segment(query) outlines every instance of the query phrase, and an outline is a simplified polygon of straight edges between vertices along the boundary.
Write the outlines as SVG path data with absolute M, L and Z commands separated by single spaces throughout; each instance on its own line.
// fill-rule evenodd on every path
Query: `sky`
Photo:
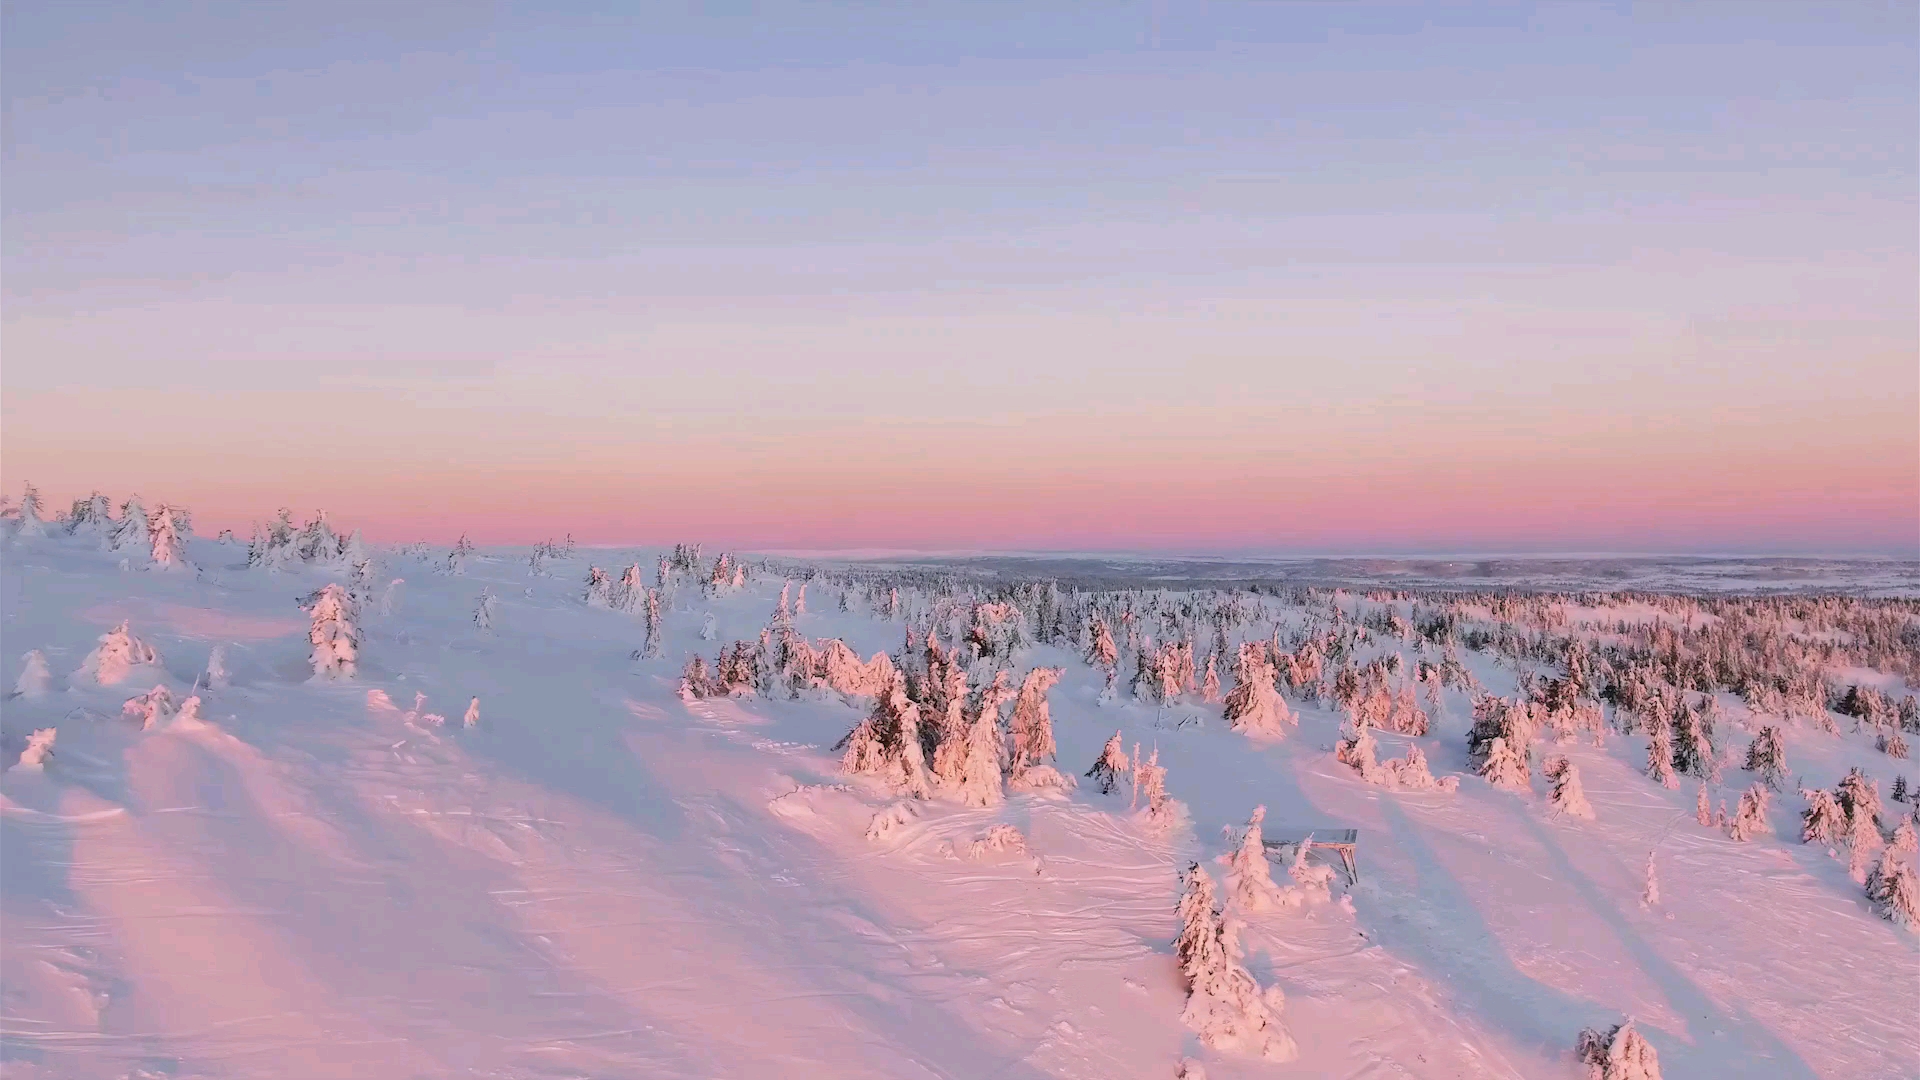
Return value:
M 1912 3 L 1499 4 L 413 3 L 9 3 L 0 11 L 0 483 L 13 496 L 29 481 L 59 506 L 92 490 L 189 505 L 202 532 L 317 508 L 379 540 L 678 542 L 765 549 L 1118 550 L 1340 554 L 1591 551 L 1920 555 L 1920 17 Z

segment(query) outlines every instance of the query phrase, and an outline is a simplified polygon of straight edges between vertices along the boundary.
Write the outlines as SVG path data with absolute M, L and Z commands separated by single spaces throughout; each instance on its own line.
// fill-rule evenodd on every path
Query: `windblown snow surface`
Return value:
M 1576 1078 L 1575 1034 L 1633 1016 L 1672 1079 L 1920 1076 L 1920 957 L 1911 934 L 1872 914 L 1841 860 L 1797 841 L 1798 798 L 1785 791 L 1770 807 L 1774 836 L 1742 845 L 1693 821 L 1694 784 L 1667 792 L 1639 773 L 1645 737 L 1570 746 L 1598 820 L 1550 820 L 1542 780 L 1522 796 L 1465 776 L 1458 795 L 1370 788 L 1332 757 L 1339 718 L 1309 705 L 1290 740 L 1261 746 L 1229 731 L 1216 706 L 1100 705 L 1101 675 L 1068 653 L 1036 647 L 1021 662 L 1067 669 L 1051 696 L 1062 769 L 1080 773 L 1115 729 L 1159 754 L 1191 824 L 1156 836 L 1117 794 L 1019 795 L 988 811 L 936 801 L 877 843 L 865 834 L 890 795 L 842 774 L 829 747 L 865 713 L 865 703 L 740 698 L 685 702 L 675 693 L 686 656 L 759 635 L 783 585 L 775 574 L 711 601 L 687 585 L 667 613 L 661 659 L 633 660 L 641 620 L 580 602 L 587 563 L 653 566 L 653 552 L 582 552 L 534 578 L 523 554 L 479 552 L 458 577 L 388 552 L 394 611 L 369 604 L 357 679 L 310 683 L 306 620 L 294 601 L 331 578 L 319 571 L 247 572 L 241 547 L 191 540 L 199 575 L 130 571 L 85 541 L 19 538 L 3 554 L 5 678 L 11 688 L 29 648 L 49 659 L 53 691 L 6 701 L 4 765 L 17 759 L 32 729 L 58 728 L 53 758 L 0 776 L 0 976 L 5 984 L 0 1069 L 9 1078 L 365 1077 L 1171 1078 L 1182 1056 L 1204 1061 L 1209 1077 Z M 1250 917 L 1244 936 L 1252 974 L 1283 988 L 1298 1061 L 1272 1063 L 1206 1051 L 1179 1022 L 1184 996 L 1172 954 L 1178 876 L 1190 860 L 1213 862 L 1257 803 L 1269 833 L 1357 827 L 1360 877 L 1343 902 Z M 1856 763 L 1890 784 L 1896 763 L 1861 740 L 1788 730 L 1789 759 L 1803 784 L 1831 786 Z M 163 660 L 113 688 L 67 686 L 97 637 L 125 619 Z M 122 701 L 159 683 L 186 697 L 221 645 L 232 687 L 200 691 L 202 720 L 142 728 L 122 717 Z M 899 647 L 902 627 L 816 595 L 796 626 L 812 638 L 843 637 L 863 655 Z M 1436 774 L 1464 773 L 1468 702 L 1453 690 L 1426 746 Z M 1031 851 L 952 856 L 1002 821 L 1025 833 Z M 1640 905 L 1647 851 L 1656 851 L 1662 904 Z M 1512 693 L 1514 673 L 1468 654 L 1487 686 Z M 483 585 L 500 597 L 491 634 L 471 620 Z M 714 642 L 698 637 L 708 610 L 719 623 Z M 1383 757 L 1406 737 L 1379 733 Z

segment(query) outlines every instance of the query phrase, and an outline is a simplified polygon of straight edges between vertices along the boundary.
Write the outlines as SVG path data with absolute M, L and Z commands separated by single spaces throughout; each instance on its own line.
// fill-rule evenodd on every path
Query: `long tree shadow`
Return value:
M 1537 819 L 1522 813 L 1518 817 L 1550 856 L 1562 878 L 1578 892 L 1593 913 L 1611 928 L 1639 966 L 1662 990 L 1674 1011 L 1686 1017 L 1690 1044 L 1659 1036 L 1657 1029 L 1645 1028 L 1660 1054 L 1665 1068 L 1680 1075 L 1705 1076 L 1716 1070 L 1735 1077 L 1759 1076 L 1814 1079 L 1818 1075 L 1801 1057 L 1743 1009 L 1729 1010 L 1718 1005 L 1684 973 L 1664 958 L 1593 881 L 1575 867 L 1558 840 Z

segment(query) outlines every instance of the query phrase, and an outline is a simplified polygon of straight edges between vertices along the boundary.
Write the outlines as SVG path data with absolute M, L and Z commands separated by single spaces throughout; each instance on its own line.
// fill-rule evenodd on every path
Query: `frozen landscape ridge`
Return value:
M 197 537 L 184 512 L 97 500 L 59 516 L 12 509 L 0 558 L 7 686 L 0 765 L 0 1071 L 11 1077 L 1108 1077 L 1901 1078 L 1920 1063 L 1913 834 L 1920 627 L 1913 562 L 1824 560 L 1150 560 L 1097 557 L 767 558 L 677 549 L 371 547 L 323 521 L 269 524 L 250 543 Z M 1302 838 L 1353 829 L 1359 873 Z

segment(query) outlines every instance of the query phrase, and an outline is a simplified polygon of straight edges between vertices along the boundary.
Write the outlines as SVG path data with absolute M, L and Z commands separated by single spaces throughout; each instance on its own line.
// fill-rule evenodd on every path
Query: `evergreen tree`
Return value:
M 1106 743 L 1100 756 L 1084 775 L 1094 779 L 1101 794 L 1110 794 L 1121 775 L 1129 772 L 1130 766 L 1123 744 L 1121 732 L 1116 731 Z
M 356 625 L 358 615 L 347 592 L 340 584 L 329 583 L 302 600 L 301 607 L 312 619 L 309 637 L 312 648 L 310 657 L 315 679 L 351 678 L 355 676 L 360 633 Z

